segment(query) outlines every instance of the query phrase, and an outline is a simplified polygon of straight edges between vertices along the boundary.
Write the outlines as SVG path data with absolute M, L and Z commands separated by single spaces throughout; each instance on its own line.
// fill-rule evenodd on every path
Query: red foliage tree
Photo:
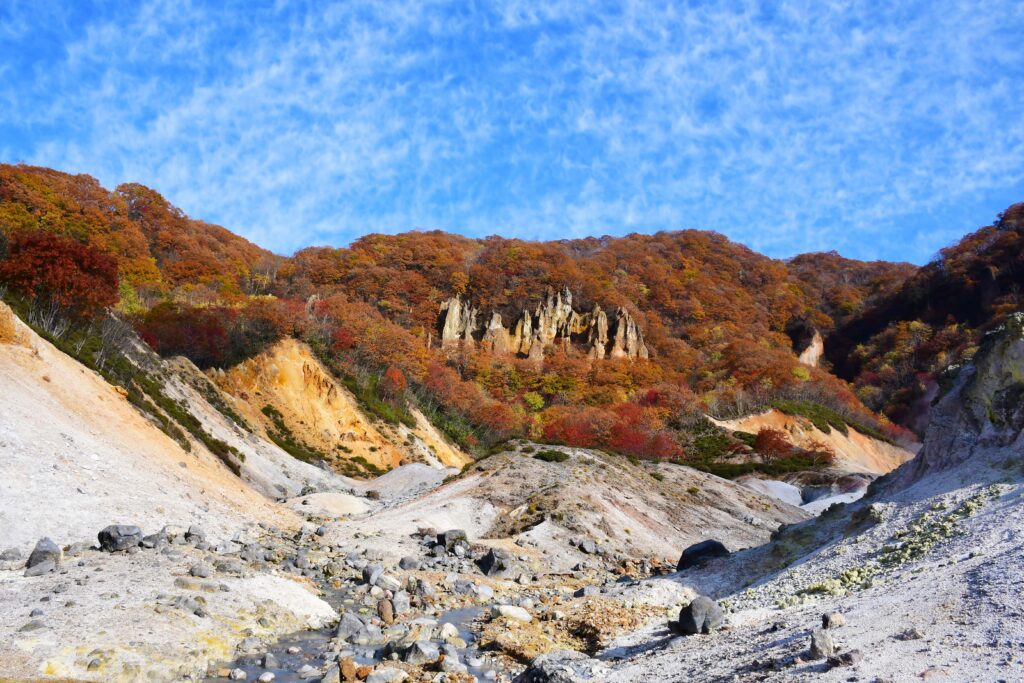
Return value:
M 156 351 L 163 356 L 184 355 L 201 368 L 220 366 L 224 364 L 229 342 L 228 322 L 235 312 L 222 309 L 186 307 L 170 303 L 162 303 L 149 310 L 138 325 L 140 336 Z
M 39 231 L 15 232 L 9 243 L 6 256 L 0 263 L 0 280 L 34 302 L 56 305 L 71 317 L 82 319 L 89 318 L 118 301 L 118 275 L 116 259 L 94 248 L 67 237 Z
M 762 427 L 758 432 L 755 439 L 754 449 L 768 459 L 781 458 L 790 455 L 794 449 L 793 445 L 788 440 L 784 431 L 768 427 Z
M 378 384 L 378 391 L 383 398 L 394 401 L 401 397 L 407 387 L 407 380 L 401 370 L 392 364 L 384 372 Z

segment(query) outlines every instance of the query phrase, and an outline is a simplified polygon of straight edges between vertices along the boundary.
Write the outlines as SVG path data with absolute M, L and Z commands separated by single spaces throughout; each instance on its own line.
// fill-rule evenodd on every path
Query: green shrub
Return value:
M 562 463 L 569 459 L 569 455 L 563 452 L 555 450 L 542 450 L 532 457 L 547 462 Z

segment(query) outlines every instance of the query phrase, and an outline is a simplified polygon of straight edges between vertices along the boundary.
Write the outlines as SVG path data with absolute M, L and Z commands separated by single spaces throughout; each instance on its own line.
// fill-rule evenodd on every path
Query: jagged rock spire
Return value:
M 619 306 L 611 323 L 607 314 L 596 304 L 590 312 L 580 313 L 572 308 L 573 298 L 567 287 L 557 292 L 549 288 L 544 299 L 532 314 L 525 309 L 517 318 L 511 333 L 504 326 L 501 315 L 493 311 L 485 328 L 480 325 L 480 311 L 457 295 L 440 306 L 441 348 L 453 349 L 463 345 L 475 345 L 478 341 L 483 349 L 499 354 L 510 353 L 542 362 L 545 348 L 558 343 L 567 349 L 573 344 L 583 345 L 589 357 L 597 359 L 611 358 L 647 359 L 649 355 L 639 326 L 626 309 Z

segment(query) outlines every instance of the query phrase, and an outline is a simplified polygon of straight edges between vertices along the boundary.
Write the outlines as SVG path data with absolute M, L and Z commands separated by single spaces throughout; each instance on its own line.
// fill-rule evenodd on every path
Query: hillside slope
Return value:
M 258 425 L 263 434 L 282 438 L 282 424 L 295 441 L 324 456 L 325 461 L 339 465 L 359 458 L 378 469 L 387 470 L 407 462 L 426 461 L 445 467 L 461 467 L 472 459 L 449 443 L 418 413 L 414 429 L 370 419 L 354 397 L 316 358 L 308 346 L 294 339 L 284 339 L 259 355 L 225 371 L 211 371 L 210 375 L 219 388 L 231 397 L 232 405 L 253 425 Z
M 947 367 L 960 365 L 971 358 L 985 333 L 999 326 L 1010 313 L 1022 309 L 1020 284 L 1024 275 L 1024 204 L 1016 204 L 1006 209 L 993 224 L 966 235 L 956 244 L 941 250 L 937 259 L 921 268 L 900 286 L 845 320 L 826 340 L 825 354 L 839 376 L 856 384 L 858 395 L 872 408 L 887 413 L 893 420 L 921 430 L 927 423 L 927 410 Z
M 811 448 L 816 444 L 823 445 L 836 455 L 836 459 L 832 466 L 836 471 L 874 475 L 886 474 L 913 457 L 914 453 L 908 449 L 862 434 L 850 426 L 846 435 L 835 428 L 826 433 L 817 428 L 809 419 L 784 413 L 776 409 L 771 409 L 765 412 L 731 420 L 716 421 L 716 423 L 731 430 L 755 434 L 763 428 L 776 429 L 785 433 L 793 444 L 802 448 Z
M 0 396 L 4 396 L 0 420 L 0 444 L 4 475 L 0 483 L 4 505 L 0 512 L 0 546 L 26 549 L 43 535 L 65 544 L 94 538 L 96 531 L 113 522 L 135 523 L 154 529 L 169 524 L 203 523 L 215 535 L 262 521 L 282 526 L 296 526 L 300 520 L 240 483 L 220 461 L 198 446 L 188 453 L 141 415 L 118 391 L 15 320 L 13 325 L 23 341 L 19 344 L 0 343 Z M 10 309 L 0 303 L 0 316 L 11 319 Z
M 460 477 L 422 495 L 397 501 L 356 524 L 333 527 L 327 538 L 333 543 L 359 543 L 395 559 L 415 551 L 416 543 L 410 538 L 421 527 L 465 529 L 475 541 L 502 546 L 512 543 L 517 551 L 532 554 L 538 571 L 566 571 L 587 558 L 573 547 L 573 540 L 589 539 L 611 556 L 659 558 L 673 563 L 682 548 L 711 536 L 722 538 L 733 549 L 762 543 L 778 525 L 807 519 L 807 513 L 734 483 L 683 466 L 634 464 L 620 457 L 582 449 L 558 449 L 566 458 L 561 462 L 546 462 L 533 457 L 537 446 L 523 442 L 513 449 L 484 459 Z
M 785 529 L 772 542 L 674 578 L 726 602 L 730 629 L 707 636 L 666 638 L 667 631 L 653 627 L 621 640 L 602 654 L 620 661 L 607 681 L 686 680 L 699 670 L 705 681 L 786 680 L 802 675 L 830 681 L 864 679 L 1017 680 L 1024 669 L 1017 645 L 1024 636 L 1024 606 L 1019 589 L 1024 561 L 1024 417 L 1019 401 L 1006 399 L 1023 391 L 1024 317 L 1019 314 L 983 343 L 973 363 L 964 369 L 936 407 L 920 455 L 877 483 L 863 502 L 827 511 L 821 518 Z M 821 626 L 821 615 L 836 611 L 845 615 L 846 625 L 832 632 L 838 653 L 858 652 L 853 665 L 831 665 L 808 654 L 810 631 Z

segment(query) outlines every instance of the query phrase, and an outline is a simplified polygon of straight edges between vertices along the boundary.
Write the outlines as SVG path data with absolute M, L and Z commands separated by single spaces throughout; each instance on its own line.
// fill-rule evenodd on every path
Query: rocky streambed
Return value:
M 551 572 L 512 540 L 484 543 L 470 539 L 460 530 L 421 529 L 402 539 L 403 557 L 380 551 L 382 536 L 339 544 L 329 525 L 358 523 L 314 518 L 296 530 L 283 530 L 266 524 L 249 526 L 230 541 L 210 542 L 200 527 L 168 527 L 148 535 L 132 525 L 113 525 L 99 532 L 98 543 L 85 542 L 62 548 L 44 539 L 27 560 L 5 556 L 0 595 L 6 615 L 0 615 L 0 625 L 13 636 L 11 652 L 30 652 L 36 664 L 18 664 L 23 670 L 83 680 L 126 681 L 134 680 L 363 681 L 382 683 L 394 681 L 511 681 L 539 656 L 559 649 L 595 654 L 615 636 L 654 620 L 662 621 L 689 598 L 676 582 L 642 579 L 668 569 L 604 552 L 595 542 L 582 539 L 574 543 L 586 559 L 569 571 Z
M 597 650 L 605 638 L 665 614 L 664 608 L 633 604 L 629 606 L 602 593 L 634 583 L 623 568 L 637 568 L 625 562 L 613 573 L 592 542 L 583 542 L 596 553 L 593 562 L 581 564 L 572 574 L 535 574 L 523 565 L 526 558 L 504 550 L 475 545 L 459 530 L 418 530 L 421 557 L 407 556 L 391 567 L 370 552 L 345 552 L 340 548 L 318 546 L 323 527 L 311 532 L 308 528 L 292 539 L 277 539 L 277 549 L 264 549 L 264 555 L 274 557 L 284 551 L 278 567 L 316 580 L 324 598 L 341 616 L 333 627 L 294 634 L 270 643 L 253 638 L 241 641 L 237 657 L 211 667 L 207 681 L 235 680 L 291 682 L 304 681 L 389 683 L 393 681 L 511 681 L 533 658 L 556 649 Z

